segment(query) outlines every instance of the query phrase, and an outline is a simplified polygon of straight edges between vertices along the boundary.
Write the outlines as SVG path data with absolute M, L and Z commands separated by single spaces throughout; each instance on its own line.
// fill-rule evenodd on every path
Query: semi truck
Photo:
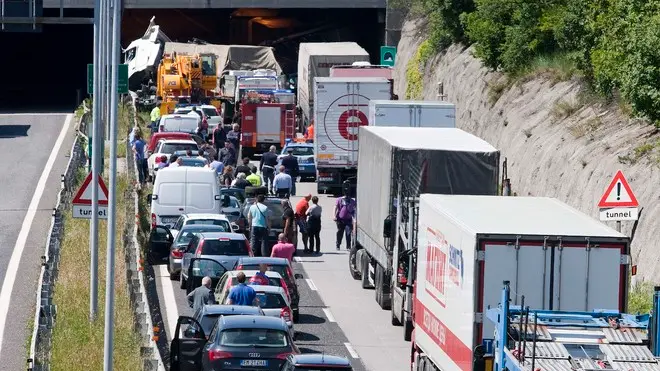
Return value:
M 376 126 L 397 126 L 404 122 L 409 122 L 411 127 L 456 127 L 456 108 L 454 104 L 448 102 L 438 101 L 389 100 L 371 100 L 369 103 L 369 122 Z
M 323 78 L 315 77 L 314 82 L 314 120 L 315 124 L 314 137 L 314 152 L 316 156 L 317 176 L 317 188 L 320 193 L 331 193 L 337 195 L 341 194 L 343 181 L 356 177 L 358 142 L 358 127 L 368 125 L 368 108 L 370 99 L 391 99 L 391 82 L 383 78 Z
M 405 323 L 405 337 L 409 339 L 412 329 L 412 320 L 409 315 L 411 303 L 406 298 L 405 272 L 408 254 L 415 250 L 418 232 L 418 198 L 421 193 L 490 195 L 497 195 L 500 152 L 480 138 L 456 128 L 382 127 L 361 127 L 357 172 L 357 197 L 356 234 L 349 258 L 349 269 L 354 279 L 360 279 L 363 288 L 375 288 L 375 299 L 383 309 L 392 309 L 392 324 Z
M 486 319 L 488 308 L 496 308 L 501 302 L 502 281 L 509 281 L 512 293 L 511 304 L 543 311 L 559 312 L 605 310 L 625 313 L 628 284 L 628 266 L 630 262 L 630 239 L 587 215 L 553 198 L 427 194 L 421 194 L 419 198 L 418 243 L 408 257 L 400 274 L 405 284 L 404 311 L 411 316 L 414 328 L 411 345 L 412 354 L 425 354 L 433 370 L 481 370 L 474 365 L 478 359 L 492 358 L 496 325 Z M 568 370 L 572 368 L 544 368 L 544 370 Z M 623 337 L 609 340 L 622 341 Z M 593 337 L 585 332 L 584 337 Z
M 342 77 L 346 78 L 355 77 L 380 77 L 388 79 L 391 83 L 392 90 L 391 95 L 395 97 L 394 91 L 393 70 L 393 66 L 373 65 L 368 62 L 359 61 L 349 65 L 339 65 L 331 67 L 329 77 Z
M 313 118 L 314 106 L 314 84 L 315 78 L 325 77 L 329 77 L 331 67 L 339 65 L 350 65 L 354 62 L 360 61 L 369 62 L 369 54 L 355 42 L 331 42 L 327 43 L 300 43 L 297 72 L 297 101 L 302 113 L 301 122 L 305 128 L 309 122 Z

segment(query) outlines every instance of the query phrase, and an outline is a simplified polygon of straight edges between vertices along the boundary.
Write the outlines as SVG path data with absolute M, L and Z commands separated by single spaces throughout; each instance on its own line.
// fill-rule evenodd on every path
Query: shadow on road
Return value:
M 298 342 L 305 342 L 318 341 L 321 339 L 320 338 L 313 334 L 309 333 L 306 332 L 296 331 L 296 336 L 295 341 Z
M 299 316 L 299 320 L 298 323 L 303 324 L 322 324 L 326 322 L 325 318 L 319 317 L 314 315 L 301 313 Z
M 299 347 L 300 352 L 304 354 L 318 354 L 322 353 L 321 351 L 313 349 L 303 347 Z
M 32 125 L 0 125 L 0 139 L 13 138 L 20 137 L 24 137 L 28 136 L 28 132 L 31 126 Z

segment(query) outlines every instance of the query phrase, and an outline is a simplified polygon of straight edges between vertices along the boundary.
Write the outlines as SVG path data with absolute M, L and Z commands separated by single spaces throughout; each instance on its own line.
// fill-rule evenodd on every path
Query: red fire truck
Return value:
M 258 153 L 264 153 L 273 144 L 279 149 L 284 146 L 286 139 L 295 139 L 295 96 L 292 92 L 277 90 L 267 91 L 248 91 L 242 98 L 240 104 L 241 126 L 242 134 L 241 138 L 242 156 L 251 157 Z

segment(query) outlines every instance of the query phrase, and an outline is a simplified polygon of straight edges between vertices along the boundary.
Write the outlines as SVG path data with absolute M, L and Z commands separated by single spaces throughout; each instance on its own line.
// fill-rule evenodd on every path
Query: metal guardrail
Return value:
M 126 271 L 131 303 L 135 314 L 135 327 L 141 339 L 141 352 L 144 362 L 143 371 L 165 371 L 165 367 L 157 345 L 152 318 L 152 313 L 147 295 L 144 271 L 141 265 L 141 248 L 137 237 L 140 220 L 139 215 L 139 192 L 141 187 L 138 181 L 138 175 L 136 161 L 127 140 L 127 149 L 126 153 L 127 167 L 133 202 L 127 202 L 127 215 L 135 215 L 134 222 L 127 218 L 127 222 L 124 239 L 127 269 Z M 134 102 L 131 99 L 134 126 L 138 124 Z
M 61 177 L 61 185 L 53 211 L 44 254 L 41 258 L 41 264 L 36 301 L 35 313 L 27 366 L 27 371 L 50 371 L 50 356 L 52 336 L 52 332 L 57 316 L 57 308 L 53 301 L 54 286 L 57 278 L 59 263 L 59 256 L 62 235 L 64 230 L 64 213 L 70 212 L 70 204 L 74 189 L 76 173 L 79 168 L 85 165 L 86 157 L 82 137 L 77 134 L 71 149 L 68 163 L 64 173 Z M 86 109 L 78 123 L 78 134 L 84 127 L 90 118 L 90 112 Z

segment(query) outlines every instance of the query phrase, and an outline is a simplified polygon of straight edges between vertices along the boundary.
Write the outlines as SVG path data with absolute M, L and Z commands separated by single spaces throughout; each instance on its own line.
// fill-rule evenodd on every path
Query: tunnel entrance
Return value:
M 266 45 L 275 48 L 276 56 L 285 73 L 296 73 L 299 42 L 355 41 L 368 51 L 374 64 L 379 62 L 379 48 L 384 38 L 384 9 L 126 9 L 123 14 L 122 25 L 122 46 L 126 47 L 132 41 L 143 35 L 152 16 L 156 17 L 155 21 L 173 41 L 186 42 L 197 39 L 216 44 L 235 44 Z M 0 33 L 0 45 L 5 46 L 0 63 L 3 74 L 3 85 L 0 91 L 0 112 L 45 111 L 72 111 L 78 103 L 78 98 L 86 98 L 86 65 L 93 60 L 93 27 L 89 25 L 43 25 L 43 33 Z M 65 9 L 65 16 L 76 17 L 93 17 L 93 9 Z M 44 9 L 44 17 L 59 17 L 59 9 Z

